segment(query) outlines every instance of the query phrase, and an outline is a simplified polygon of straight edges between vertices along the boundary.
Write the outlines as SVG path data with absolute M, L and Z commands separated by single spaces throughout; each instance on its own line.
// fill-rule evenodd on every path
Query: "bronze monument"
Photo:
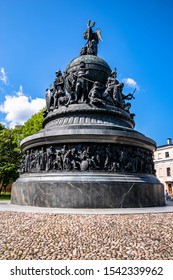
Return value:
M 98 44 L 102 39 L 100 30 L 93 31 L 95 22 L 88 21 L 86 30 L 83 35 L 86 42 L 79 55 L 70 62 L 63 73 L 59 69 L 56 73 L 56 77 L 52 87 L 46 90 L 46 110 L 44 114 L 43 129 L 37 133 L 24 139 L 21 143 L 21 148 L 25 153 L 20 168 L 21 175 L 13 185 L 12 192 L 12 203 L 14 204 L 50 207 L 81 208 L 106 208 L 160 206 L 165 205 L 163 185 L 156 179 L 153 161 L 153 152 L 156 147 L 155 141 L 134 130 L 135 123 L 130 101 L 134 96 L 134 92 L 126 95 L 123 92 L 124 83 L 118 81 L 116 69 L 112 70 L 104 60 L 98 56 Z

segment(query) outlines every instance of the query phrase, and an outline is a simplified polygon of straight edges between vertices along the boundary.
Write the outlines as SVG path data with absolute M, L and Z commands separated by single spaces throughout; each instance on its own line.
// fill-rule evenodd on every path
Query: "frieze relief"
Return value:
M 60 172 L 64 171 L 68 172 L 79 171 L 77 172 L 92 171 L 96 171 L 128 173 L 140 173 L 155 174 L 152 152 L 138 147 L 129 146 L 125 146 L 110 144 L 83 144 L 76 144 L 44 146 L 33 149 L 27 150 L 22 160 L 20 167 L 20 173 L 32 173 L 45 172 Z

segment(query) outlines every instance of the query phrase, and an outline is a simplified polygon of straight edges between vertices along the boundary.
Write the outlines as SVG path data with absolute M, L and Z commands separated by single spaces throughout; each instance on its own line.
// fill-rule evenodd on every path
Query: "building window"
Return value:
M 161 168 L 159 168 L 159 177 L 162 177 L 163 175 L 163 169 Z
M 171 176 L 171 171 L 169 166 L 167 169 L 167 176 Z
M 158 159 L 161 159 L 162 157 L 162 153 L 158 153 Z
M 165 152 L 165 157 L 168 158 L 169 156 L 169 152 Z

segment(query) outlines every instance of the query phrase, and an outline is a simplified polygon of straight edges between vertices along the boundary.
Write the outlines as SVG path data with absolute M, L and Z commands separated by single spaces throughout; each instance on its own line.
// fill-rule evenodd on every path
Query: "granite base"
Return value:
M 12 186 L 12 193 L 11 204 L 45 207 L 68 208 L 128 208 L 160 206 L 165 205 L 164 190 L 163 185 L 152 175 L 123 175 L 119 174 L 115 175 L 99 174 L 66 174 L 66 173 L 58 175 L 53 173 L 51 174 L 33 174 L 26 174 L 20 177 Z

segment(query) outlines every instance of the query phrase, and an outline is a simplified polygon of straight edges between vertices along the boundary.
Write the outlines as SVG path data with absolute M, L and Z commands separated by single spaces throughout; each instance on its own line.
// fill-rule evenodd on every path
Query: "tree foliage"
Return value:
M 0 131 L 4 129 L 6 127 L 4 125 L 0 123 Z
M 38 112 L 38 113 L 34 115 L 29 119 L 26 121 L 24 125 L 22 130 L 23 138 L 24 138 L 33 134 L 37 132 L 42 129 L 43 113 L 44 109 Z
M 14 182 L 18 177 L 19 175 L 18 170 L 22 156 L 22 153 L 20 149 L 20 143 L 22 139 L 35 133 L 39 131 L 42 127 L 43 115 L 42 117 L 43 110 L 41 110 L 41 111 L 34 115 L 29 119 L 26 121 L 24 125 L 18 126 L 17 126 L 13 129 L 6 128 L 3 124 L 0 123 L 0 193 L 3 188 L 4 188 L 10 183 Z
M 10 183 L 17 179 L 18 175 L 18 168 L 20 161 L 20 157 L 21 151 L 20 153 L 19 143 L 15 134 L 16 129 L 12 130 L 14 129 L 3 128 L 0 132 L 0 178 L 1 188 L 4 188 Z

